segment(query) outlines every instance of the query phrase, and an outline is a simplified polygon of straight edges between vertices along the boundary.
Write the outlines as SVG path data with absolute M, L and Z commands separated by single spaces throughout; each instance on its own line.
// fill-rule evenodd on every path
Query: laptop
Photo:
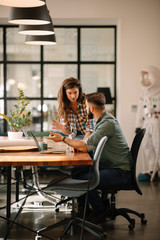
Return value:
M 42 150 L 38 141 L 34 133 L 32 132 L 30 132 L 31 136 L 32 136 L 35 143 L 37 147 L 41 154 L 42 153 L 46 153 L 50 154 L 55 153 L 64 153 L 67 152 L 63 150 L 61 151 L 57 150 L 59 151 L 51 149 L 49 150 Z
M 30 138 L 26 130 L 23 129 L 22 132 L 23 130 L 24 135 L 27 140 L 30 140 Z

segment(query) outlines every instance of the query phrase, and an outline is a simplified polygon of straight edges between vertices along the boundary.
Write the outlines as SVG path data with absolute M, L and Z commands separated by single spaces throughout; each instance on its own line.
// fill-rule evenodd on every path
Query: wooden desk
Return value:
M 61 166 L 80 165 L 90 165 L 92 164 L 92 160 L 89 155 L 88 153 L 71 153 L 73 152 L 64 153 L 42 154 L 38 151 L 34 152 L 35 151 L 30 152 L 26 151 L 27 152 L 14 152 L 0 153 L 0 166 L 31 166 L 29 165 L 36 166 L 57 166 L 55 165 Z
M 42 154 L 38 151 L 33 151 L 31 152 L 28 151 L 24 152 L 14 152 L 0 153 L 0 166 L 7 166 L 8 170 L 7 175 L 7 210 L 6 214 L 7 218 L 10 218 L 10 214 L 11 208 L 10 210 L 11 200 L 11 167 L 14 166 L 61 166 L 86 165 L 90 165 L 92 164 L 92 160 L 88 153 L 70 153 L 72 152 L 57 154 Z

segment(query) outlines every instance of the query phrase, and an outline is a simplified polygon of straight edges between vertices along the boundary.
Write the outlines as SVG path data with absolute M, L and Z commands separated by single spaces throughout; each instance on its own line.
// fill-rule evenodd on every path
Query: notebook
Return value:
M 60 150 L 56 151 L 58 150 L 52 150 L 54 149 L 48 150 L 41 150 L 40 144 L 39 143 L 36 137 L 33 132 L 30 132 L 32 137 L 33 137 L 33 141 L 34 140 L 37 147 L 41 154 L 42 153 L 46 153 L 50 154 L 59 153 L 63 153 L 67 152 L 63 150 L 62 151 Z

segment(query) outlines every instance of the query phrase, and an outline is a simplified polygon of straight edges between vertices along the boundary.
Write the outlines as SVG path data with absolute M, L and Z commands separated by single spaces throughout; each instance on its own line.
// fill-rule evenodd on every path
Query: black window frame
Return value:
M 117 26 L 115 25 L 77 25 L 71 25 L 67 26 L 63 25 L 55 25 L 54 28 L 76 28 L 77 30 L 78 35 L 77 40 L 77 61 L 44 61 L 44 46 L 40 46 L 40 60 L 38 61 L 7 61 L 7 55 L 6 50 L 7 46 L 6 41 L 6 29 L 9 28 L 18 28 L 18 26 L 16 25 L 0 25 L 0 28 L 3 28 L 3 60 L 0 60 L 0 64 L 4 64 L 3 65 L 4 92 L 3 97 L 0 97 L 0 100 L 4 100 L 4 113 L 7 114 L 7 101 L 10 100 L 16 100 L 16 98 L 12 97 L 7 97 L 6 93 L 7 71 L 7 64 L 40 64 L 41 86 L 41 90 L 40 97 L 32 97 L 29 99 L 34 100 L 40 100 L 41 104 L 41 131 L 43 131 L 43 110 L 42 108 L 44 100 L 50 100 L 48 101 L 57 100 L 57 98 L 53 97 L 54 98 L 49 98 L 43 97 L 43 89 L 44 69 L 44 64 L 77 64 L 77 76 L 80 81 L 81 81 L 80 71 L 81 65 L 82 64 L 112 64 L 115 66 L 114 71 L 114 97 L 112 97 L 112 99 L 114 103 L 114 116 L 116 116 L 117 97 L 116 92 L 117 67 Z M 83 61 L 80 59 L 81 47 L 81 28 L 113 28 L 114 30 L 114 51 L 115 55 L 114 57 L 115 61 Z M 1 119 L 3 122 L 3 126 L 4 132 L 7 132 L 7 122 L 2 119 Z

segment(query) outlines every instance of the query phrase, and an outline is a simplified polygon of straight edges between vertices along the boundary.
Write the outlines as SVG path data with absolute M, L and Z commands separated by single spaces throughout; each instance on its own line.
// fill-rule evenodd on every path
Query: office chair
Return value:
M 135 219 L 131 218 L 129 215 L 129 213 L 137 216 L 141 219 L 141 223 L 146 225 L 147 221 L 144 214 L 145 213 L 139 213 L 133 210 L 126 208 L 121 208 L 117 209 L 116 206 L 116 199 L 115 195 L 119 192 L 117 191 L 126 190 L 135 190 L 138 194 L 142 195 L 140 188 L 136 179 L 136 165 L 138 153 L 140 146 L 142 140 L 144 136 L 146 130 L 145 129 L 141 129 L 136 135 L 134 138 L 131 148 L 131 152 L 133 160 L 133 163 L 131 171 L 131 175 L 132 183 L 128 185 L 118 185 L 107 187 L 108 186 L 100 188 L 102 198 L 104 201 L 105 202 L 107 198 L 108 194 L 111 194 L 110 203 L 110 208 L 108 212 L 109 218 L 113 220 L 117 217 L 116 216 L 120 215 L 127 219 L 129 223 L 128 228 L 131 230 L 133 230 L 135 226 Z
M 58 193 L 59 194 L 67 197 L 71 197 L 72 201 L 72 209 L 70 218 L 63 219 L 63 220 L 47 227 L 45 227 L 37 231 L 37 235 L 35 238 L 35 240 L 39 239 L 41 233 L 48 230 L 56 228 L 62 225 L 66 225 L 63 231 L 58 239 L 61 240 L 65 235 L 68 231 L 70 228 L 71 230 L 71 234 L 73 234 L 74 226 L 77 225 L 81 226 L 83 230 L 83 228 L 98 238 L 96 239 L 106 239 L 107 235 L 107 234 L 103 232 L 103 228 L 101 227 L 86 221 L 76 216 L 75 209 L 75 198 L 76 198 L 84 194 L 87 196 L 87 192 L 92 189 L 94 189 L 98 185 L 100 180 L 99 171 L 99 162 L 102 151 L 105 144 L 107 140 L 107 138 L 105 135 L 100 141 L 96 149 L 93 160 L 93 167 L 94 177 L 87 180 L 72 179 L 69 175 L 69 177 L 54 184 L 50 186 L 48 184 L 48 190 L 46 187 L 46 191 L 47 190 Z M 85 209 L 84 211 L 84 217 L 85 215 Z

